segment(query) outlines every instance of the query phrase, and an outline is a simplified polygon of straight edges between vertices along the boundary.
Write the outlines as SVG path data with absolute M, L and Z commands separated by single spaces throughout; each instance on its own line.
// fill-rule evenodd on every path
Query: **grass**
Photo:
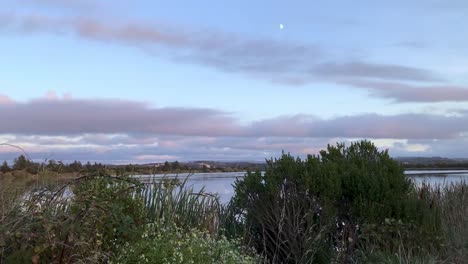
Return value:
M 439 208 L 440 212 L 441 225 L 446 243 L 446 254 L 445 258 L 456 263 L 468 262 L 468 186 L 465 182 L 460 184 L 452 184 L 441 187 L 425 187 L 429 189 L 435 205 Z
M 418 252 L 414 250 L 415 245 L 402 242 L 399 243 L 397 252 L 393 253 L 371 250 L 359 252 L 358 263 L 387 263 L 391 264 L 396 263 L 406 264 L 419 263 L 423 264 L 438 263 L 457 263 L 461 264 L 468 263 L 468 185 L 465 181 L 460 183 L 435 186 L 424 184 L 417 188 L 418 195 L 433 207 L 438 212 L 435 219 L 425 219 L 429 225 L 435 225 L 435 221 L 440 225 L 442 238 L 438 241 L 434 241 L 434 245 L 441 242 L 441 247 L 435 248 L 424 248 Z
M 194 192 L 193 187 L 186 185 L 189 176 L 181 182 L 177 179 L 172 179 L 164 178 L 160 180 L 154 180 L 143 188 L 136 196 L 143 198 L 143 202 L 146 212 L 148 221 L 153 222 L 162 220 L 166 224 L 174 223 L 179 226 L 193 227 L 207 230 L 211 233 L 216 233 L 218 229 L 220 205 L 219 200 L 217 196 L 207 192 L 203 189 Z

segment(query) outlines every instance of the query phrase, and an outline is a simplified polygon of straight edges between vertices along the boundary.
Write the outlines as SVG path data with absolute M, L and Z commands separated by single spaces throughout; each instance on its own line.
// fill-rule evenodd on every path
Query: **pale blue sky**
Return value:
M 154 130 L 129 131 L 103 128 L 96 131 L 61 131 L 70 124 L 57 121 L 49 121 L 58 126 L 56 131 L 40 132 L 33 129 L 0 127 L 0 139 L 27 146 L 39 156 L 55 152 L 58 159 L 73 159 L 73 150 L 66 152 L 66 144 L 57 150 L 58 143 L 29 142 L 25 136 L 71 137 L 87 134 L 99 135 L 123 134 L 133 138 L 161 138 L 183 136 L 188 147 L 198 137 L 212 138 L 210 142 L 186 155 L 174 148 L 152 148 L 139 155 L 168 156 L 183 160 L 214 157 L 222 159 L 263 159 L 267 155 L 277 155 L 283 149 L 301 155 L 335 141 L 348 141 L 358 138 L 375 139 L 395 155 L 425 156 L 429 155 L 468 156 L 468 151 L 452 147 L 454 139 L 468 147 L 465 127 L 455 126 L 444 134 L 416 137 L 409 132 L 401 133 L 404 115 L 416 114 L 433 121 L 427 125 L 427 129 L 437 128 L 436 120 L 458 117 L 460 123 L 468 118 L 468 36 L 465 31 L 468 24 L 468 2 L 464 1 L 289 1 L 264 0 L 252 1 L 176 1 L 6 0 L 0 9 L 0 96 L 11 102 L 8 118 L 15 119 L 15 114 L 33 107 L 38 100 L 49 100 L 52 105 L 64 95 L 71 101 L 101 100 L 103 105 L 116 99 L 144 105 L 147 111 L 166 109 L 206 109 L 223 113 L 239 132 L 213 134 L 198 132 L 192 134 Z M 317 132 L 316 120 L 334 122 L 344 117 L 357 119 L 370 113 L 396 134 L 356 132 L 356 128 L 335 124 L 344 130 L 329 136 Z M 121 142 L 110 148 L 104 142 L 92 146 L 96 150 L 109 149 L 107 158 L 111 160 L 136 160 L 138 155 L 133 152 L 119 155 Z M 271 137 L 284 138 L 284 147 L 279 143 L 259 147 L 238 148 L 243 138 L 252 147 L 257 139 Z M 268 131 L 281 129 L 281 133 L 258 133 L 248 132 L 267 121 L 280 119 Z M 298 143 L 288 150 L 286 142 L 292 135 Z M 4 150 L 0 154 L 7 158 L 11 156 L 10 151 Z M 58 98 L 45 98 L 54 91 Z M 104 159 L 104 157 L 90 155 L 90 159 Z M 216 129 L 207 123 L 206 131 Z M 291 131 L 282 131 L 289 125 Z M 165 126 L 179 125 L 168 122 Z M 36 120 L 24 120 L 33 124 Z

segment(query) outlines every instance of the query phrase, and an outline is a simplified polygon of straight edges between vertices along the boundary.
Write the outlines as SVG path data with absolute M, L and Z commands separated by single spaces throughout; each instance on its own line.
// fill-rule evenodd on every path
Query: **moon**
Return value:
M 279 24 L 279 27 L 281 30 L 284 29 L 284 25 L 283 24 Z

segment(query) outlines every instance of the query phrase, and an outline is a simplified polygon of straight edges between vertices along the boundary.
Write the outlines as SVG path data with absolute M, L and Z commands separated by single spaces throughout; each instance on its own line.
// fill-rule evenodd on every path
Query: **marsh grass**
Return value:
M 377 249 L 374 247 L 368 247 L 364 250 L 356 252 L 355 263 L 400 263 L 404 264 L 417 263 L 450 263 L 463 264 L 468 263 L 468 184 L 465 182 L 434 186 L 424 184 L 416 187 L 415 194 L 419 197 L 421 204 L 425 204 L 437 212 L 427 219 L 422 223 L 430 230 L 436 226 L 440 227 L 440 237 L 430 243 L 423 242 L 417 232 L 409 235 L 416 235 L 412 241 L 402 240 L 397 237 L 392 241 L 380 241 L 388 247 L 396 245 L 397 249 L 393 251 Z M 401 235 L 405 231 L 401 228 L 397 227 L 396 231 Z M 422 249 L 419 245 L 425 245 Z
M 429 192 L 435 206 L 439 209 L 440 213 L 441 226 L 445 244 L 445 259 L 452 261 L 455 263 L 468 263 L 468 185 L 465 181 L 459 184 L 452 184 L 441 186 L 431 187 L 427 186 L 423 187 L 430 191 Z
M 217 195 L 206 192 L 204 188 L 198 191 L 194 191 L 193 186 L 188 186 L 187 182 L 190 175 L 181 181 L 178 178 L 174 179 L 165 178 L 159 179 L 155 179 L 151 182 L 146 184 L 144 188 L 137 193 L 137 197 L 141 197 L 146 211 L 147 221 L 152 222 L 161 221 L 167 224 L 175 224 L 180 227 L 186 227 L 203 229 L 208 231 L 213 234 L 217 233 L 219 225 L 220 206 L 219 199 Z

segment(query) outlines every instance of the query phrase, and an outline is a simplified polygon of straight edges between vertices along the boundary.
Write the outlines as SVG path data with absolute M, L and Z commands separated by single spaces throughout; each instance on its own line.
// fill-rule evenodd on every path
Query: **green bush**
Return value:
M 328 263 L 333 260 L 349 262 L 356 247 L 366 247 L 365 240 L 359 241 L 362 225 L 372 224 L 377 225 L 384 224 L 386 219 L 394 219 L 417 229 L 417 234 L 425 234 L 421 228 L 426 218 L 435 219 L 433 211 L 425 199 L 419 199 L 411 182 L 406 178 L 402 167 L 388 155 L 388 151 L 379 151 L 370 141 L 353 142 L 348 148 L 343 144 L 329 147 L 318 155 L 310 155 L 304 160 L 285 154 L 279 159 L 268 160 L 264 174 L 257 172 L 248 172 L 245 178 L 237 181 L 234 186 L 235 194 L 231 202 L 232 222 L 245 226 L 247 238 L 260 253 L 265 254 L 272 263 Z M 437 230 L 438 224 L 431 221 L 429 231 Z
M 143 201 L 133 198 L 133 190 L 139 186 L 128 179 L 105 176 L 86 176 L 58 190 L 41 189 L 19 198 L 15 208 L 10 209 L 7 214 L 2 217 L 2 224 L 0 228 L 0 263 L 74 263 L 78 262 L 91 263 L 97 263 L 107 260 L 115 247 L 124 241 L 130 241 L 140 237 L 143 224 Z M 67 187 L 73 189 L 74 195 L 70 197 L 63 194 Z
M 147 227 L 140 240 L 133 243 L 127 243 L 116 249 L 118 253 L 111 261 L 111 263 L 119 264 L 148 263 L 160 264 L 171 263 L 183 263 L 212 264 L 224 263 L 228 264 L 249 263 L 256 263 L 256 258 L 254 254 L 248 254 L 242 253 L 243 250 L 238 241 L 231 241 L 224 237 L 213 237 L 207 232 L 200 231 L 199 229 L 191 229 L 188 231 L 184 229 L 178 228 L 175 225 L 169 226 L 165 223 L 160 226 L 160 224 L 149 224 Z
M 323 212 L 320 201 L 305 191 L 307 190 L 302 183 L 296 182 L 294 175 L 298 175 L 298 167 L 292 166 L 285 172 L 280 171 L 286 167 L 273 167 L 277 164 L 269 162 L 264 177 L 260 172 L 248 173 L 244 180 L 236 182 L 235 186 L 236 194 L 233 199 L 232 208 L 237 214 L 232 217 L 244 223 L 247 230 L 247 241 L 251 241 L 259 253 L 263 254 L 274 263 L 306 263 L 315 259 L 323 259 L 327 262 L 331 244 L 326 235 L 331 227 L 329 217 Z M 283 156 L 280 166 L 295 164 L 294 160 L 288 156 Z M 281 173 L 287 176 L 282 177 Z

